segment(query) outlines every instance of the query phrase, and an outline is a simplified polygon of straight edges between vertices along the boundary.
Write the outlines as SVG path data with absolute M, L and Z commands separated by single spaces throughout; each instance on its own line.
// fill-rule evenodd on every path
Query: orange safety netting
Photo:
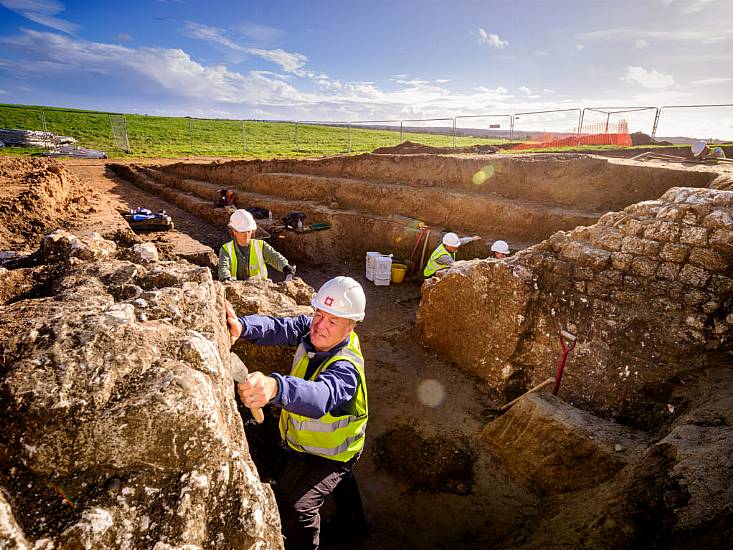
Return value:
M 622 120 L 617 124 L 600 123 L 583 126 L 579 133 L 575 129 L 562 133 L 548 133 L 540 135 L 534 140 L 518 144 L 512 147 L 513 150 L 521 150 L 541 148 L 549 148 L 586 145 L 601 145 L 632 146 L 632 141 L 628 131 L 628 123 Z

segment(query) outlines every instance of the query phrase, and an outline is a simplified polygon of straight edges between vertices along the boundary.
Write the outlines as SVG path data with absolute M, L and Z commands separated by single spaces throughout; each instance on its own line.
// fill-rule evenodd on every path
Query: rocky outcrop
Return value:
M 731 352 L 733 317 L 733 192 L 708 189 L 672 188 L 658 200 L 635 204 L 620 212 L 606 214 L 594 225 L 560 233 L 506 261 L 484 260 L 462 262 L 424 284 L 417 322 L 425 343 L 486 380 L 509 398 L 553 375 L 560 351 L 558 336 L 560 328 L 578 335 L 578 345 L 570 357 L 562 382 L 561 395 L 572 404 L 642 427 L 660 423 L 685 409 L 685 400 L 672 392 L 678 382 L 693 383 L 702 375 L 701 359 Z
M 296 278 L 291 281 L 275 283 L 268 279 L 264 280 L 249 279 L 244 281 L 235 281 L 224 283 L 226 297 L 232 305 L 238 316 L 255 314 L 285 317 L 289 316 L 310 315 L 314 312 L 309 303 L 315 290 L 300 278 Z M 285 374 L 290 373 L 295 347 L 281 346 L 260 346 L 241 339 L 234 344 L 233 349 L 245 363 L 250 371 L 261 371 L 267 374 L 274 372 Z
M 150 246 L 120 251 L 113 243 L 94 236 L 81 238 L 59 231 L 44 239 L 40 251 L 43 261 L 59 269 L 44 297 L 33 300 L 19 299 L 0 307 L 0 404 L 5 415 L 0 452 L 0 484 L 4 498 L 0 503 L 0 531 L 20 549 L 32 544 L 37 548 L 282 548 L 279 516 L 270 486 L 261 483 L 251 458 L 235 400 L 230 370 L 228 334 L 224 319 L 224 290 L 207 269 L 177 262 L 159 261 Z

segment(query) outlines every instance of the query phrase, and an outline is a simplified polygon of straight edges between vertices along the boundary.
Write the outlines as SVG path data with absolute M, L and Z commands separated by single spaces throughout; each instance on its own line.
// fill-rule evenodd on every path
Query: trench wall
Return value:
M 308 223 L 329 222 L 331 230 L 298 235 L 286 232 L 271 242 L 288 257 L 312 263 L 362 257 L 367 250 L 376 250 L 403 258 L 411 254 L 421 223 L 431 230 L 426 255 L 435 248 L 445 230 L 483 238 L 460 249 L 458 258 L 489 257 L 491 243 L 498 238 L 508 241 L 514 251 L 537 242 L 557 231 L 593 224 L 605 211 L 660 194 L 672 185 L 708 186 L 715 174 L 615 164 L 603 159 L 577 155 L 542 155 L 501 158 L 497 156 L 459 157 L 429 155 L 367 155 L 310 160 L 233 161 L 202 164 L 181 163 L 159 168 L 114 165 L 116 173 L 217 225 L 225 227 L 229 214 L 213 206 L 219 188 L 234 188 L 237 207 L 257 206 L 271 210 L 277 220 L 291 211 L 304 211 Z M 420 248 L 412 258 L 419 260 Z

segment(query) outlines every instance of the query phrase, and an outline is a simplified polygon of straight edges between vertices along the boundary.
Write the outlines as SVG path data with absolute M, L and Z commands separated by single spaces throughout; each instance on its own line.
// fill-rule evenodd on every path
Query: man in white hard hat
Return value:
M 711 149 L 704 141 L 695 141 L 690 148 L 693 156 L 696 160 L 713 159 L 725 159 L 726 157 L 724 150 L 719 146 Z
M 363 357 L 358 337 L 354 331 L 357 322 L 365 319 L 365 296 L 361 284 L 349 277 L 339 276 L 325 283 L 311 301 L 315 315 L 284 318 L 256 315 L 237 317 L 231 305 L 227 303 L 227 321 L 232 342 L 240 337 L 259 345 L 297 346 L 290 375 L 251 373 L 246 381 L 237 385 L 239 397 L 246 407 L 255 408 L 270 404 L 280 409 L 279 429 L 284 451 L 289 456 L 287 468 L 280 468 L 274 489 L 278 502 L 287 548 L 317 548 L 320 540 L 320 509 L 325 499 L 342 483 L 334 496 L 341 516 L 350 518 L 352 530 L 363 528 L 363 512 L 357 486 L 351 471 L 363 448 L 368 415 L 367 392 Z M 351 511 L 344 512 L 346 499 Z
M 510 254 L 510 250 L 507 243 L 502 240 L 497 240 L 492 244 L 491 248 L 494 258 L 501 259 L 506 258 Z
M 257 226 L 251 213 L 243 209 L 237 209 L 230 217 L 228 228 L 232 240 L 224 244 L 219 250 L 218 275 L 220 281 L 254 278 L 264 279 L 268 278 L 267 264 L 286 274 L 286 279 L 291 279 L 295 272 L 295 267 L 290 265 L 285 257 L 263 240 L 252 238 Z
M 425 278 L 431 277 L 438 272 L 451 266 L 455 261 L 455 256 L 459 247 L 469 242 L 480 240 L 481 237 L 477 236 L 459 238 L 455 233 L 449 232 L 444 235 L 441 242 L 428 259 L 424 271 Z

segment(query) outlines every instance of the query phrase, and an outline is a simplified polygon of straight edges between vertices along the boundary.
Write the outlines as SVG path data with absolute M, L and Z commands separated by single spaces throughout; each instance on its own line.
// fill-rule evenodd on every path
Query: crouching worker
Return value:
M 253 238 L 257 225 L 251 213 L 246 210 L 238 209 L 230 217 L 228 228 L 232 240 L 224 244 L 219 250 L 218 275 L 220 281 L 235 280 L 244 280 L 250 278 L 267 279 L 268 275 L 267 264 L 279 271 L 285 273 L 287 281 L 291 279 L 295 272 L 295 267 L 290 265 L 285 257 L 263 240 Z
M 429 258 L 424 269 L 424 278 L 432 277 L 436 273 L 451 266 L 455 261 L 455 256 L 459 247 L 469 242 L 480 240 L 481 237 L 477 236 L 459 238 L 455 233 L 449 232 L 444 235 L 441 243 L 433 252 Z
M 239 337 L 260 345 L 297 346 L 290 375 L 251 373 L 246 382 L 237 385 L 239 397 L 246 407 L 261 407 L 269 403 L 280 409 L 279 430 L 288 466 L 279 469 L 274 486 L 288 550 L 319 547 L 321 527 L 320 509 L 327 497 L 333 493 L 340 517 L 347 518 L 352 524 L 346 528 L 355 531 L 363 530 L 364 519 L 360 496 L 351 470 L 362 452 L 368 416 L 367 391 L 363 358 L 358 337 L 354 331 L 357 322 L 365 318 L 365 296 L 361 285 L 350 277 L 339 276 L 324 283 L 310 304 L 315 308 L 315 315 L 284 318 L 256 315 L 237 317 L 231 305 L 227 302 L 227 321 L 233 342 Z

